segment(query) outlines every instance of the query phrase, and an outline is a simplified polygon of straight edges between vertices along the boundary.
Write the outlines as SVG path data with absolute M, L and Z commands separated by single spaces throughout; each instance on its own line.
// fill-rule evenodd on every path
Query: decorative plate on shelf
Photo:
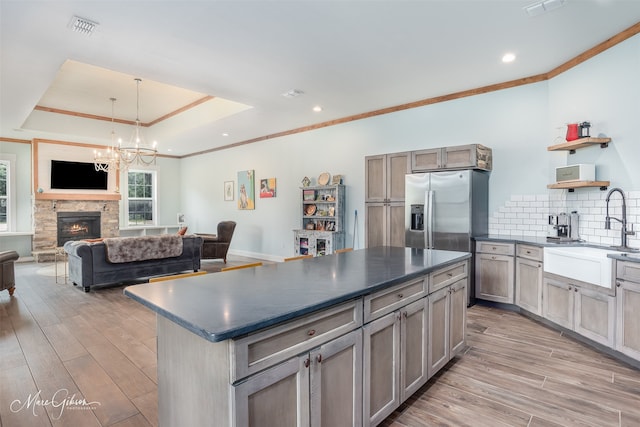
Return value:
M 306 215 L 310 216 L 315 214 L 315 213 L 317 209 L 316 205 L 312 204 L 313 205 L 308 205 L 305 210 Z
M 318 184 L 323 186 L 328 184 L 330 179 L 330 175 L 328 172 L 324 172 L 320 174 L 318 178 Z

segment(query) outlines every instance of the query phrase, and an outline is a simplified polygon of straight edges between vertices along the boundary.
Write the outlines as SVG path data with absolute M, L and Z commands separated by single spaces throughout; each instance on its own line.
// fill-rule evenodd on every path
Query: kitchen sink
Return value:
M 612 274 L 613 259 L 607 257 L 610 254 L 622 254 L 617 250 L 581 246 L 579 247 L 544 247 L 544 271 L 588 283 L 607 288 L 612 288 L 613 279 Z

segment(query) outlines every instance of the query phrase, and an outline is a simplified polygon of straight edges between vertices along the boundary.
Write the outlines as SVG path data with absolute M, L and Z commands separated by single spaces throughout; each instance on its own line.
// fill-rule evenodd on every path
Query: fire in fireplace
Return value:
M 57 246 L 63 246 L 67 241 L 97 238 L 101 236 L 101 212 L 57 212 Z

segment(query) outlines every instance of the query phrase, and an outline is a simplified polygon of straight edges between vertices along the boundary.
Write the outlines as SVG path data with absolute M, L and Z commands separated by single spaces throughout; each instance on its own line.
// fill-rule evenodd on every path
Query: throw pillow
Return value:
M 188 227 L 187 226 L 183 226 L 185 227 L 180 228 L 178 232 L 176 233 L 179 235 L 184 236 L 186 233 Z

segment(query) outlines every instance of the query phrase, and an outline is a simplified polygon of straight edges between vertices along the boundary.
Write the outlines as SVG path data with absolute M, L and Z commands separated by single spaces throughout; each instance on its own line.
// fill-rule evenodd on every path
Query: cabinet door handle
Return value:
M 448 273 L 448 275 L 447 273 L 448 277 L 453 277 L 453 273 Z
M 492 260 L 496 260 L 496 257 L 494 256 L 491 257 Z
M 401 299 L 405 296 L 401 293 L 400 293 L 396 296 L 400 299 Z
M 617 281 L 619 282 L 616 282 L 616 286 L 619 287 L 621 287 L 622 283 L 621 285 L 621 282 Z
M 574 287 L 574 292 L 578 292 L 578 288 L 576 287 Z
M 497 247 L 493 246 L 495 247 L 492 247 L 492 250 L 497 250 Z
M 315 335 L 316 331 L 317 330 L 312 329 L 308 331 L 307 334 L 308 336 L 312 336 Z
M 573 289 L 572 288 L 570 285 L 568 288 L 569 291 Z
M 527 250 L 526 252 L 527 254 L 531 254 L 531 251 Z
M 317 362 L 317 363 L 321 363 L 322 361 L 322 355 L 320 354 L 318 354 L 316 358 Z
M 409 316 L 408 315 L 407 311 L 404 311 L 402 314 L 405 319 Z
M 308 368 L 310 364 L 310 361 L 308 357 L 306 360 L 305 358 L 304 364 L 305 368 Z

